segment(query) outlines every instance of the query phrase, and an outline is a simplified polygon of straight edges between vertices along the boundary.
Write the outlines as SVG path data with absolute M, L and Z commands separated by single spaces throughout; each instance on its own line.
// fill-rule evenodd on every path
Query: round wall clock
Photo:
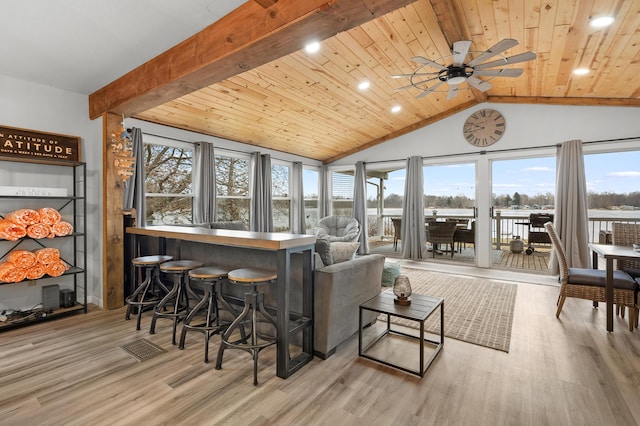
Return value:
M 468 143 L 474 146 L 485 147 L 493 144 L 499 140 L 503 135 L 506 127 L 505 119 L 500 112 L 492 109 L 481 109 L 470 115 L 465 122 L 463 128 L 463 134 Z

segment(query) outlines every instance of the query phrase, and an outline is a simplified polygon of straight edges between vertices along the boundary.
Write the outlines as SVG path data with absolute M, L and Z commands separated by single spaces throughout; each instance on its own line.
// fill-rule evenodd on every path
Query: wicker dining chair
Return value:
M 565 301 L 567 297 L 579 298 L 596 302 L 606 302 L 605 292 L 606 274 L 604 270 L 585 268 L 569 268 L 563 246 L 551 222 L 546 222 L 544 226 L 550 236 L 553 248 L 556 252 L 560 268 L 560 292 L 557 303 L 556 317 L 559 317 Z M 629 330 L 633 332 L 638 314 L 636 303 L 637 284 L 625 271 L 615 270 L 614 275 L 614 290 L 613 303 L 624 306 L 629 308 Z
M 629 246 L 640 242 L 640 224 L 634 223 L 628 223 L 612 222 L 612 244 L 616 245 Z M 626 272 L 639 283 L 640 281 L 640 261 L 634 260 L 617 260 L 617 268 Z M 638 316 L 635 317 L 635 327 L 638 328 Z M 624 316 L 624 306 L 619 312 Z M 636 295 L 636 303 L 638 301 Z
M 640 224 L 634 223 L 628 223 L 612 222 L 612 241 L 613 245 L 631 246 L 635 243 L 640 243 Z M 634 278 L 640 277 L 640 260 L 617 260 L 617 268 L 626 272 Z

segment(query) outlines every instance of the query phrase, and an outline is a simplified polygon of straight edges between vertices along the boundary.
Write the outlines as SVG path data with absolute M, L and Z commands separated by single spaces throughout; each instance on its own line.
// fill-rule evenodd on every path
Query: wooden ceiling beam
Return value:
M 450 48 L 452 48 L 454 42 L 462 40 L 470 40 L 469 36 L 463 32 L 463 27 L 454 6 L 454 2 L 447 0 L 430 0 L 430 3 L 435 13 L 441 30 Z
M 107 112 L 115 113 L 129 117 L 159 105 L 299 50 L 303 47 L 303 43 L 312 39 L 323 40 L 414 2 L 416 0 L 279 0 L 266 9 L 261 5 L 267 0 L 247 2 L 205 29 L 95 92 L 89 96 L 89 117 L 94 119 Z
M 253 0 L 257 3 L 264 8 L 268 8 L 274 4 L 278 2 L 278 0 Z

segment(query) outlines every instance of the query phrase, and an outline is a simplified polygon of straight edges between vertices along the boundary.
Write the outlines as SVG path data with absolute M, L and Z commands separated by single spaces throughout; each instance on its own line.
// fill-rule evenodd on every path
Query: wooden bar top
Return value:
M 295 248 L 314 244 L 316 240 L 315 235 L 259 232 L 248 231 L 217 229 L 210 229 L 198 227 L 160 225 L 162 226 L 127 227 L 126 232 L 130 234 L 176 239 L 188 241 L 239 247 L 278 251 L 276 250 Z

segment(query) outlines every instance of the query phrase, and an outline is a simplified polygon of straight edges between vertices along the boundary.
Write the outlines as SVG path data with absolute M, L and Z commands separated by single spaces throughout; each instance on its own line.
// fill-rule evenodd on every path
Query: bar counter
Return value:
M 276 375 L 284 380 L 313 358 L 313 250 L 316 237 L 312 235 L 277 233 L 272 233 L 179 226 L 148 226 L 146 227 L 126 227 L 126 233 L 139 237 L 153 237 L 159 239 L 161 253 L 154 254 L 165 254 L 167 240 L 175 240 L 179 256 L 181 241 L 205 244 L 222 247 L 234 247 L 246 252 L 246 256 L 242 256 L 245 267 L 253 266 L 252 258 L 256 251 L 272 253 L 276 257 L 270 261 L 271 269 L 275 269 L 278 277 L 275 287 L 275 296 L 277 331 L 277 360 Z M 295 253 L 300 253 L 302 257 L 302 313 L 293 313 L 290 308 L 291 266 L 291 255 Z M 290 353 L 291 336 L 302 331 L 302 351 L 292 359 Z

